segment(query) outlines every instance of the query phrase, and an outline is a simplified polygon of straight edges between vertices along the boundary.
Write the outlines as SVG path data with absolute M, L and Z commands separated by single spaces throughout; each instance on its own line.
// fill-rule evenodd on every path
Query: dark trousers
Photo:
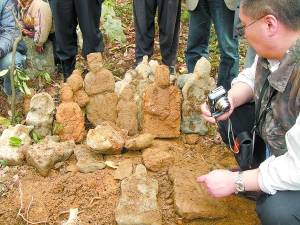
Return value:
M 300 191 L 279 191 L 274 195 L 269 195 L 264 193 L 259 196 L 256 203 L 256 210 L 259 217 L 263 225 L 300 225 Z M 233 126 L 234 136 L 235 136 L 244 131 L 250 132 L 254 124 L 254 103 L 249 103 L 239 107 L 235 109 L 230 118 Z M 258 167 L 261 162 L 265 160 L 265 145 L 262 139 L 257 136 L 255 140 L 254 159 L 253 164 L 253 168 Z M 227 121 L 219 122 L 219 130 L 221 135 L 224 142 L 228 145 L 229 142 L 227 132 L 228 125 Z
M 220 60 L 217 83 L 218 86 L 222 85 L 227 90 L 229 90 L 231 86 L 231 81 L 237 76 L 239 67 L 239 62 L 238 39 L 233 36 L 234 26 L 234 18 L 235 12 L 228 9 L 223 0 L 201 0 L 194 11 L 190 11 L 189 22 L 189 31 L 185 56 L 187 68 L 189 73 L 193 72 L 197 61 L 202 57 L 208 58 L 209 50 L 209 43 L 211 23 L 213 23 L 215 28 L 220 52 Z
M 162 62 L 166 65 L 170 66 L 174 66 L 176 63 L 176 57 L 178 45 L 180 25 L 181 5 L 181 0 L 133 0 L 133 8 L 135 27 L 136 41 L 136 50 L 135 48 L 136 62 L 137 64 L 142 61 L 143 56 L 146 55 L 150 57 L 153 55 L 153 49 L 155 33 L 155 25 L 154 20 L 156 12 L 156 9 L 158 9 L 158 17 L 159 33 L 160 49 L 162 58 Z
M 50 0 L 50 3 L 54 19 L 56 44 L 56 52 L 58 57 L 61 62 L 63 71 L 65 77 L 70 75 L 74 69 L 76 60 L 75 58 L 77 53 L 77 40 L 76 27 L 78 23 L 83 36 L 83 46 L 82 53 L 85 58 L 89 53 L 96 52 L 103 52 L 104 50 L 103 38 L 100 30 L 99 29 L 100 20 L 102 4 L 102 0 Z
M 278 191 L 275 195 L 271 195 L 263 194 L 259 197 L 256 204 L 256 208 L 257 214 L 261 221 L 263 225 L 300 225 L 300 191 Z

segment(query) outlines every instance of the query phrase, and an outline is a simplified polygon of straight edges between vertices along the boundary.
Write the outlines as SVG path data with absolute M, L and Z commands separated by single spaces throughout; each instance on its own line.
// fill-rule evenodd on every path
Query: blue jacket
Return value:
M 19 32 L 16 26 L 15 20 L 12 12 L 15 10 L 15 5 L 13 1 L 11 0 L 0 0 L 0 58 L 4 57 L 7 54 L 12 51 L 14 41 L 17 36 L 18 36 Z

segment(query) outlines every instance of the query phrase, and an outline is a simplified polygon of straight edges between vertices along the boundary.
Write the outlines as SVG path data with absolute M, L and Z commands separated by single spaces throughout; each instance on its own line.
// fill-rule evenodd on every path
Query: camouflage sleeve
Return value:
M 2 57 L 12 51 L 13 43 L 19 32 L 18 31 L 13 14 L 13 10 L 15 10 L 14 5 L 11 0 L 8 0 L 3 3 L 3 7 L 1 12 L 0 23 L 1 24 L 0 29 L 0 57 Z

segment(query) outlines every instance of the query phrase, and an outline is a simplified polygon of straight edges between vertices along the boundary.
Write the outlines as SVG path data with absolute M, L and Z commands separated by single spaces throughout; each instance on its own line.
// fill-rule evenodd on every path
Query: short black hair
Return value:
M 292 30 L 300 30 L 300 0 L 241 0 L 241 7 L 243 8 L 243 12 L 248 16 L 252 18 L 257 19 L 264 16 L 269 14 L 273 15 L 282 23 L 288 28 Z

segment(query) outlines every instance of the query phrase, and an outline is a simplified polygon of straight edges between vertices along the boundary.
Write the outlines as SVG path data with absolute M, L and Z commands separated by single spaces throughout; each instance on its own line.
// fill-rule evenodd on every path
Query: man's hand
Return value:
M 197 181 L 205 186 L 209 193 L 214 197 L 224 197 L 233 194 L 235 191 L 235 181 L 237 174 L 237 172 L 233 172 L 226 170 L 221 169 L 223 170 L 215 170 L 210 172 L 210 173 L 197 177 Z
M 207 104 L 208 103 L 204 103 L 200 106 L 202 113 L 202 117 L 207 121 L 211 123 L 216 123 L 216 120 L 219 121 L 225 120 L 230 116 L 234 109 L 233 101 L 231 97 L 228 94 L 228 99 L 230 103 L 230 110 L 227 112 L 226 112 L 220 116 L 216 118 L 212 117 L 211 114 L 209 107 Z
M 31 31 L 24 28 L 22 30 L 22 34 L 25 36 L 29 36 L 27 37 L 33 38 L 34 36 L 34 32 Z
M 36 46 L 36 51 L 41 54 L 42 53 L 44 52 L 44 47 L 42 46 Z

